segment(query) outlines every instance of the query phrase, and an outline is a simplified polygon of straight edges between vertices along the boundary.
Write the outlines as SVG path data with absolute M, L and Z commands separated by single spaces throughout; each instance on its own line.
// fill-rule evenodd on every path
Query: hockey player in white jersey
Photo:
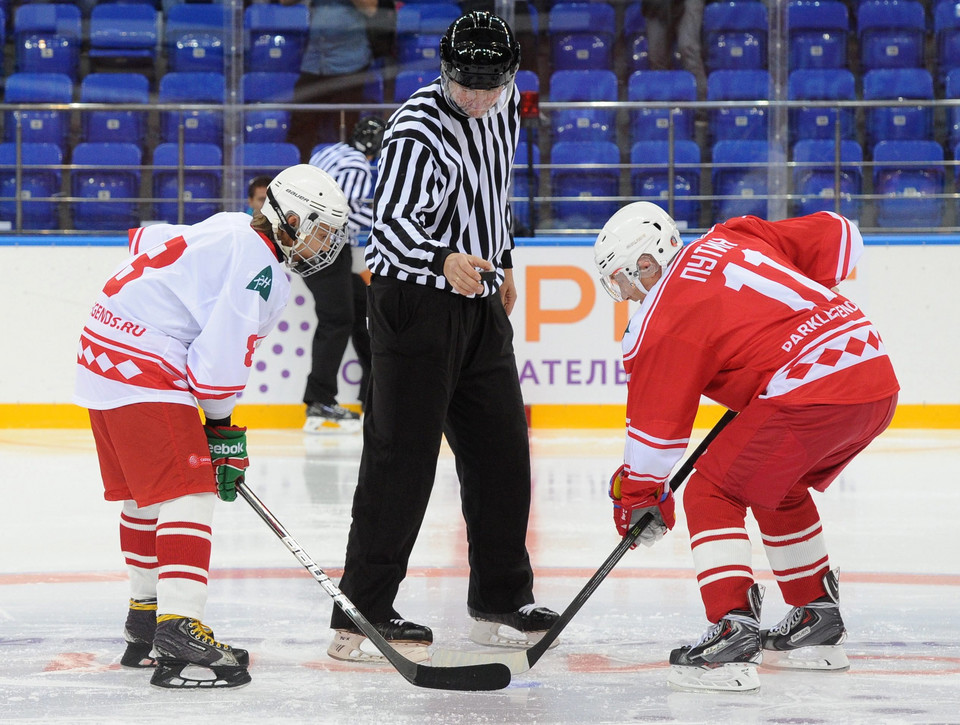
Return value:
M 304 277 L 323 268 L 336 258 L 346 240 L 348 201 L 332 177 L 314 166 L 298 165 L 283 170 L 270 183 L 262 210 L 251 217 L 244 213 L 220 213 L 191 226 L 159 224 L 129 231 L 130 256 L 107 281 L 96 301 L 80 337 L 74 402 L 88 408 L 107 500 L 123 502 L 120 518 L 120 545 L 129 571 L 131 596 L 124 634 L 127 646 L 120 663 L 129 667 L 154 667 L 151 684 L 169 688 L 237 687 L 250 682 L 247 651 L 218 642 L 202 620 L 206 601 L 215 498 L 233 502 L 248 463 L 245 428 L 231 424 L 237 395 L 246 385 L 256 347 L 277 323 L 291 291 L 286 268 Z M 213 670 L 207 679 L 196 679 L 182 672 L 190 664 Z

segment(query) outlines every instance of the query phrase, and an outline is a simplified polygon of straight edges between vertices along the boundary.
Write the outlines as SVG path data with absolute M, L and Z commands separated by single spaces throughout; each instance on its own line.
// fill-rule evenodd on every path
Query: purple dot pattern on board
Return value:
M 300 323 L 300 327 L 302 331 L 308 331 L 310 328 L 310 323 L 306 321 L 304 321 Z
M 295 353 L 298 357 L 302 357 L 305 353 L 305 352 L 304 348 L 296 348 Z
M 262 383 L 259 387 L 260 392 L 262 393 L 266 393 L 268 389 L 268 385 Z
M 281 371 L 281 377 L 284 378 L 289 378 L 290 376 L 290 371 L 285 369 Z
M 265 370 L 267 366 L 266 363 L 262 361 L 258 361 L 256 364 L 256 369 L 261 372 Z
M 288 322 L 284 320 L 285 321 L 280 321 L 278 325 L 278 330 L 282 332 L 286 332 L 287 331 L 289 327 L 289 323 Z
M 283 346 L 279 344 L 275 344 L 272 348 L 273 353 L 278 355 L 282 353 L 283 351 Z
M 297 295 L 294 300 L 296 305 L 301 306 L 305 303 L 305 297 L 302 295 Z

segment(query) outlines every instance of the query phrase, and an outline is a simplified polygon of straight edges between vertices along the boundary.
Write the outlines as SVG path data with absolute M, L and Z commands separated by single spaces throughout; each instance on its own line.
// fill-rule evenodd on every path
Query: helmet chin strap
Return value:
M 285 214 L 278 203 L 271 189 L 268 187 L 266 192 L 267 200 L 276 213 L 279 219 L 278 227 L 288 235 L 292 241 L 296 242 L 297 236 L 297 232 L 286 220 Z

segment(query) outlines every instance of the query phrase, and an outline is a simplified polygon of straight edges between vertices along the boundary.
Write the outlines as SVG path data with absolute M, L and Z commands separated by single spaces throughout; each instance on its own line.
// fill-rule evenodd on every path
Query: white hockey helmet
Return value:
M 626 299 L 619 282 L 624 282 L 637 288 L 643 294 L 647 293 L 640 283 L 641 273 L 638 262 L 642 255 L 648 254 L 664 269 L 682 249 L 683 243 L 675 221 L 657 205 L 642 201 L 632 203 L 618 210 L 604 225 L 596 240 L 594 250 L 595 260 L 604 288 L 617 302 Z
M 287 267 L 300 276 L 307 276 L 328 266 L 334 261 L 346 242 L 346 228 L 349 211 L 348 201 L 336 181 L 329 174 L 317 167 L 307 164 L 299 164 L 285 169 L 276 175 L 267 188 L 267 197 L 261 211 L 272 225 L 277 243 L 286 258 Z M 280 231 L 285 232 L 294 243 L 288 246 L 281 239 Z

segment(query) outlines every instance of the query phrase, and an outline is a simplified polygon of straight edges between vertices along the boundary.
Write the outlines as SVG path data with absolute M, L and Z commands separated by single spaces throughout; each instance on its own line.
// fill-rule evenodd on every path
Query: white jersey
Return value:
M 290 283 L 271 241 L 251 228 L 248 214 L 225 212 L 191 226 L 162 224 L 129 230 L 131 256 L 110 277 L 94 305 L 80 338 L 74 403 L 90 409 L 109 409 L 136 403 L 169 402 L 201 406 L 208 418 L 224 418 L 233 411 L 237 395 L 247 384 L 255 348 L 277 323 L 290 294 Z

